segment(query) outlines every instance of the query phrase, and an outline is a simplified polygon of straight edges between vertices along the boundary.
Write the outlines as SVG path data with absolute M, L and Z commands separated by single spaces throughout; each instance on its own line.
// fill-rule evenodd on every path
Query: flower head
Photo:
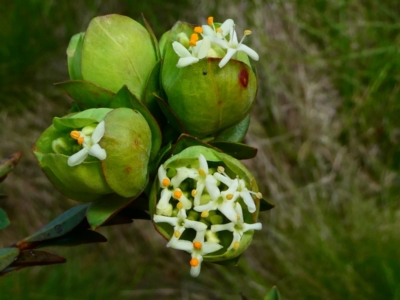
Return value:
M 73 155 L 69 157 L 67 162 L 70 167 L 75 166 L 81 164 L 85 160 L 88 155 L 94 156 L 100 160 L 106 159 L 107 155 L 105 150 L 98 144 L 104 135 L 105 131 L 105 122 L 101 121 L 94 129 L 90 126 L 83 127 L 82 131 L 72 131 L 70 135 L 73 139 L 76 139 L 79 145 L 82 145 L 82 149 Z

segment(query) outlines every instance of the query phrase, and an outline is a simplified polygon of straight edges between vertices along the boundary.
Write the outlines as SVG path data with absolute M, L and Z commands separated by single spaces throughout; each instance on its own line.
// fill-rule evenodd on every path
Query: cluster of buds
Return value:
M 259 201 L 262 197 L 260 193 L 248 189 L 247 187 L 253 179 L 248 177 L 248 171 L 236 160 L 226 155 L 222 155 L 210 149 L 199 146 L 188 148 L 164 163 L 158 170 L 158 181 L 153 190 L 153 199 L 156 203 L 153 218 L 157 229 L 169 240 L 166 246 L 191 253 L 191 276 L 199 276 L 202 261 L 220 261 L 232 259 L 241 254 L 250 243 L 254 230 L 261 229 L 261 223 L 255 221 L 257 217 L 257 208 Z M 241 176 L 228 167 L 232 164 L 239 168 Z M 213 161 L 208 162 L 205 155 Z M 252 189 L 258 189 L 254 183 Z M 180 159 L 186 157 L 185 161 Z

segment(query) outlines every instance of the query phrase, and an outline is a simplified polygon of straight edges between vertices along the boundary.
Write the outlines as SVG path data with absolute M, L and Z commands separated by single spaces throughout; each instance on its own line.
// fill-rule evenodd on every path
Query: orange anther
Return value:
M 75 130 L 73 131 L 72 132 L 71 130 L 70 135 L 72 138 L 77 140 L 80 136 L 80 132 Z
M 77 140 L 79 145 L 82 145 L 84 141 L 84 137 L 79 137 Z
M 196 258 L 192 258 L 190 261 L 190 265 L 193 267 L 197 267 L 199 264 L 199 260 Z
M 207 22 L 210 27 L 213 23 L 213 18 L 211 15 L 209 18 L 208 16 Z
M 173 194 L 174 198 L 179 199 L 181 198 L 183 194 L 181 190 L 175 190 Z
M 198 241 L 194 241 L 196 242 L 193 242 L 193 247 L 198 250 L 201 249 L 202 245 L 202 243 Z
M 198 33 L 202 33 L 203 31 L 202 27 L 198 26 L 197 26 L 194 28 L 194 32 Z
M 164 178 L 162 181 L 162 186 L 164 187 L 168 187 L 170 183 L 170 180 L 168 178 Z

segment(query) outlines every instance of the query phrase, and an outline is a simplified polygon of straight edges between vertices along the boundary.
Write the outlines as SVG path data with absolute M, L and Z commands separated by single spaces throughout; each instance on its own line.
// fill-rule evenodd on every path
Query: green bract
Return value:
M 163 61 L 161 72 L 161 82 L 166 94 L 169 107 L 181 121 L 185 129 L 189 134 L 199 137 L 203 137 L 216 134 L 239 123 L 246 118 L 255 98 L 257 90 L 257 78 L 245 53 L 239 52 L 222 67 L 219 66 L 226 52 L 220 45 L 213 46 L 213 37 L 206 37 L 198 42 L 193 51 L 193 57 L 185 47 L 189 38 L 194 32 L 194 27 L 184 23 L 178 22 L 169 33 L 165 34 L 160 42 Z
M 61 193 L 72 199 L 86 202 L 95 200 L 110 194 L 117 194 L 123 197 L 134 197 L 140 194 L 148 181 L 148 165 L 151 148 L 151 132 L 147 122 L 140 113 L 135 110 L 124 108 L 111 109 L 105 108 L 87 110 L 60 118 L 54 118 L 53 123 L 39 138 L 34 147 L 34 152 L 41 167 L 49 179 Z M 83 143 L 79 146 L 79 135 Z
M 114 14 L 94 18 L 85 33 L 80 33 L 72 37 L 67 50 L 69 73 L 72 80 L 83 80 L 90 81 L 112 92 L 117 92 L 123 85 L 127 85 L 130 90 L 139 100 L 143 100 L 145 90 L 151 73 L 157 61 L 157 49 L 153 42 L 151 34 L 140 24 L 129 17 Z
M 251 174 L 239 161 L 228 155 L 203 146 L 192 146 L 173 156 L 160 166 L 157 177 L 152 187 L 150 198 L 150 211 L 156 228 L 169 242 L 166 246 L 186 251 L 192 254 L 191 267 L 191 274 L 196 277 L 199 273 L 201 261 L 219 262 L 224 261 L 236 262 L 234 259 L 244 252 L 250 243 L 255 229 L 261 229 L 261 224 L 257 222 L 261 196 L 254 178 Z

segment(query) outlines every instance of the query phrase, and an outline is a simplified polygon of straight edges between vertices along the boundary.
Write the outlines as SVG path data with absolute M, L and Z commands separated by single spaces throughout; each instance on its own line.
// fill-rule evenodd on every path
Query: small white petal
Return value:
M 231 185 L 233 180 L 230 178 L 220 173 L 216 172 L 213 175 L 216 179 L 220 181 L 226 185 L 229 186 Z
M 85 148 L 84 148 L 80 150 L 80 151 L 69 157 L 67 162 L 70 167 L 75 166 L 82 163 L 86 158 L 88 156 L 89 150 Z
M 208 53 L 211 47 L 211 43 L 208 37 L 204 37 L 204 39 L 198 42 L 197 41 L 196 48 L 196 56 L 200 59 L 202 59 L 207 56 Z
M 218 208 L 218 210 L 226 216 L 230 221 L 235 222 L 237 221 L 237 213 L 234 208 L 233 206 L 234 202 L 232 200 L 234 199 L 228 201 L 231 201 L 229 202 L 225 202 L 221 205 Z
M 223 248 L 223 246 L 219 244 L 206 242 L 202 244 L 202 255 L 206 255 L 206 254 L 215 252 Z
M 234 231 L 234 226 L 236 225 L 232 222 L 230 223 L 224 224 L 220 224 L 212 225 L 211 227 L 211 231 L 214 232 L 222 231 L 226 230 L 230 231 Z
M 91 137 L 91 140 L 93 144 L 97 144 L 101 139 L 104 135 L 105 131 L 105 122 L 103 121 L 101 121 L 97 126 L 94 131 Z
M 262 228 L 262 224 L 258 222 L 259 223 L 249 224 L 243 224 L 243 232 L 245 232 L 249 230 L 261 230 Z
M 217 186 L 217 180 L 211 175 L 207 175 L 206 178 L 205 183 L 208 193 L 209 193 L 212 200 L 216 200 L 220 195 L 220 191 Z
M 182 68 L 187 66 L 198 62 L 199 60 L 198 58 L 191 56 L 189 57 L 180 58 L 176 66 L 179 68 Z
M 226 54 L 220 62 L 219 65 L 220 68 L 224 67 L 232 57 L 237 51 L 237 49 L 229 48 L 228 49 Z
M 102 148 L 101 148 L 99 144 L 95 144 L 91 147 L 90 148 L 88 153 L 90 154 L 90 155 L 95 157 L 99 159 L 99 160 L 103 160 L 106 159 L 107 155 L 105 150 Z
M 208 173 L 208 166 L 207 162 L 205 158 L 201 153 L 198 158 L 199 162 L 199 169 L 202 169 L 207 175 Z
M 158 170 L 158 177 L 160 182 L 160 186 L 163 187 L 162 185 L 162 181 L 166 178 L 167 178 L 166 170 L 164 169 L 163 165 L 160 165 L 159 169 Z
M 254 60 L 257 61 L 259 60 L 259 56 L 254 50 L 247 46 L 243 44 L 241 44 L 237 49 L 237 51 L 240 51 L 245 53 Z
M 183 240 L 171 240 L 167 245 L 168 247 L 176 249 L 185 251 L 191 253 L 192 253 L 193 249 L 193 243 L 189 241 Z
M 203 32 L 203 36 L 215 36 L 215 31 L 208 25 L 204 25 L 202 26 Z
M 245 191 L 240 192 L 240 195 L 244 201 L 250 213 L 252 213 L 256 211 L 256 207 L 254 201 L 249 192 L 250 191 L 245 190 Z
M 178 218 L 176 217 L 170 217 L 158 215 L 154 215 L 153 220 L 154 222 L 159 223 L 167 223 L 173 226 L 176 226 L 178 221 Z
M 234 26 L 234 21 L 232 19 L 228 19 L 220 26 L 221 32 L 222 30 L 222 35 L 225 36 L 229 34 L 231 30 Z
M 183 45 L 176 41 L 172 43 L 173 48 L 176 53 L 177 53 L 179 57 L 183 58 L 187 57 L 191 57 L 192 56 L 188 49 L 183 46 Z
M 157 205 L 157 208 L 161 209 L 169 204 L 170 199 L 172 195 L 172 192 L 167 189 L 163 189 L 161 192 L 161 197 Z
M 184 224 L 186 228 L 191 228 L 197 231 L 204 231 L 207 229 L 207 225 L 201 222 L 197 221 L 190 220 L 186 219 Z

